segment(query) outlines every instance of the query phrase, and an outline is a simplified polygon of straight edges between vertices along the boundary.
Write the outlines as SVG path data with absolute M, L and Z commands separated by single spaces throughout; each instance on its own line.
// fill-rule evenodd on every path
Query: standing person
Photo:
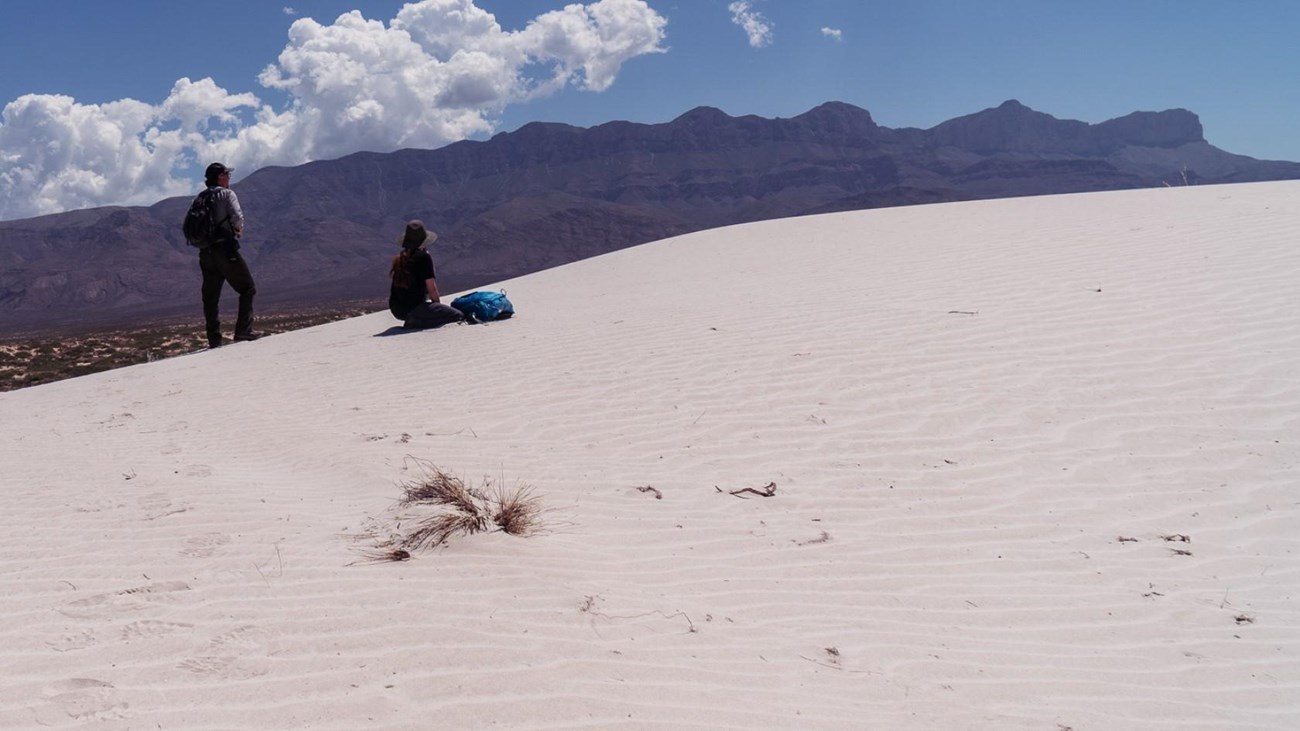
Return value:
M 219 316 L 219 302 L 224 284 L 228 283 L 239 296 L 238 312 L 234 334 L 234 341 L 249 341 L 258 339 L 261 335 L 253 331 L 253 299 L 256 292 L 255 284 L 246 262 L 240 254 L 239 240 L 244 230 L 244 218 L 236 193 L 228 187 L 232 169 L 216 161 L 205 169 L 205 183 L 211 194 L 215 195 L 214 214 L 222 238 L 199 251 L 199 260 L 202 277 L 202 300 L 209 346 L 215 348 L 223 344 Z
M 398 240 L 403 249 L 392 261 L 389 275 L 391 280 L 389 304 L 391 313 L 408 328 L 435 328 L 449 323 L 463 321 L 463 315 L 458 310 L 441 303 L 432 259 L 425 246 L 437 240 L 437 234 L 426 230 L 422 222 L 418 220 L 411 220 Z

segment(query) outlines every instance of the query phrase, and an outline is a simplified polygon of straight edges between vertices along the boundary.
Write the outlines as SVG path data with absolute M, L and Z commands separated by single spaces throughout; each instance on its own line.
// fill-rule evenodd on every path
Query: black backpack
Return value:
M 198 194 L 191 204 L 182 225 L 182 231 L 188 244 L 196 248 L 204 249 L 227 238 L 221 226 L 229 217 L 220 222 L 215 220 L 216 191 L 212 188 L 206 188 Z

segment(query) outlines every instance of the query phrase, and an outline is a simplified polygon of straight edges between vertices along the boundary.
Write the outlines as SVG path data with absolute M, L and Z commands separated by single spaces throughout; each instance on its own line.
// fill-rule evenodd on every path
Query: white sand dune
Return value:
M 0 395 L 0 473 L 6 517 L 0 551 L 0 728 L 204 729 L 381 728 L 1297 729 L 1300 713 L 1300 182 L 1000 200 L 858 212 L 729 227 L 658 242 L 503 283 L 521 313 L 514 321 L 376 338 L 395 323 L 386 312 L 212 351 Z M 532 485 L 549 509 L 541 535 L 465 535 L 403 563 L 362 563 L 365 531 L 384 525 L 404 481 L 417 478 L 419 459 L 465 477 Z M 773 497 L 729 492 L 776 483 Z

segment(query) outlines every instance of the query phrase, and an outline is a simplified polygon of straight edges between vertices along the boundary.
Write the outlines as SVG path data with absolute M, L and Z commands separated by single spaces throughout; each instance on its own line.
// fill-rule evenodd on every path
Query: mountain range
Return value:
M 1188 110 L 1138 112 L 1097 124 L 1059 119 L 1012 101 L 926 129 L 881 127 L 865 109 L 833 101 L 791 118 L 734 117 L 704 106 L 663 124 L 612 122 L 589 128 L 535 122 L 484 141 L 464 141 L 437 149 L 353 154 L 339 159 L 257 170 L 234 186 L 247 218 L 243 251 L 258 282 L 260 306 L 319 305 L 335 301 L 386 298 L 388 262 L 407 219 L 418 218 L 440 234 L 433 250 L 443 291 L 467 289 L 669 236 L 741 222 L 834 211 L 974 199 L 1178 185 L 1300 179 L 1300 163 L 1261 160 L 1225 152 L 1206 142 L 1198 116 Z M 190 199 L 182 196 L 145 207 L 103 207 L 0 223 L 0 335 L 197 316 L 199 307 L 196 253 L 183 241 L 179 225 Z

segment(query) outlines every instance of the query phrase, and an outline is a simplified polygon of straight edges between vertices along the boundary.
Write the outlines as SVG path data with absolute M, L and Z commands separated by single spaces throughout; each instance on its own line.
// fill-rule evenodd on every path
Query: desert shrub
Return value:
M 512 535 L 526 535 L 539 528 L 539 517 L 542 511 L 540 500 L 529 486 L 521 486 L 511 490 L 501 486 L 496 489 L 492 518 L 494 522 L 503 531 Z
M 366 555 L 384 557 L 409 556 L 409 552 L 437 548 L 454 537 L 498 530 L 516 536 L 527 535 L 541 529 L 542 502 L 529 485 L 504 486 L 486 477 L 478 487 L 470 486 L 461 478 L 427 462 L 420 462 L 421 476 L 417 479 L 401 484 L 402 494 L 392 515 L 382 523 L 389 527 L 370 531 L 368 535 L 377 539 Z
M 428 465 L 424 467 L 425 476 L 421 479 L 404 485 L 402 503 L 407 506 L 418 503 L 442 505 L 462 512 L 473 513 L 479 509 L 476 497 L 481 499 L 481 495 L 475 496 L 461 479 L 432 465 Z

